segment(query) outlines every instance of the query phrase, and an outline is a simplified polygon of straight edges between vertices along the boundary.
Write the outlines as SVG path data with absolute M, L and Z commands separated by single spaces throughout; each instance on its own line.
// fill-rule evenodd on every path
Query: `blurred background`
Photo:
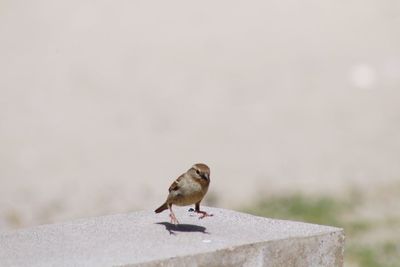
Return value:
M 91 216 L 155 208 L 164 201 L 171 181 L 198 161 L 210 165 L 212 182 L 206 201 L 208 205 L 247 211 L 259 215 L 284 219 L 295 219 L 344 227 L 347 233 L 346 264 L 350 266 L 398 266 L 400 250 L 400 67 L 400 2 L 395 0 L 303 1 L 290 0 L 246 1 L 98 1 L 88 0 L 56 1 L 46 0 L 28 1 L 0 0 L 0 231 Z

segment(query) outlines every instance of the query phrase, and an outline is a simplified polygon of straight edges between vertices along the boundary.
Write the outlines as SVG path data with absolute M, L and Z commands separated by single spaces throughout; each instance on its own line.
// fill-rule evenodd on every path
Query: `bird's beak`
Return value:
M 208 180 L 209 180 L 209 174 L 206 173 L 202 175 L 202 178 Z

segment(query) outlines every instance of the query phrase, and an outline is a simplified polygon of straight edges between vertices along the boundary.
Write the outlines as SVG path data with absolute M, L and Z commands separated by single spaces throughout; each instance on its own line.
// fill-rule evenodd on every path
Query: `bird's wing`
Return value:
M 179 188 L 179 182 L 183 179 L 184 175 L 183 173 L 182 175 L 177 178 L 171 185 L 169 188 L 169 192 L 178 190 Z

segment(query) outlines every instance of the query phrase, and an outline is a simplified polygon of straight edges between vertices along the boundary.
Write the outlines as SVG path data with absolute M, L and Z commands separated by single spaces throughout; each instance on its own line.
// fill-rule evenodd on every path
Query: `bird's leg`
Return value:
M 176 225 L 180 223 L 179 222 L 176 217 L 172 210 L 172 204 L 168 204 L 168 205 L 170 212 L 171 223 Z
M 195 204 L 195 211 L 196 213 L 200 213 L 202 215 L 198 218 L 201 219 L 202 219 L 206 217 L 210 217 L 214 215 L 212 214 L 208 214 L 207 212 L 203 211 L 200 210 L 200 202 L 199 202 Z

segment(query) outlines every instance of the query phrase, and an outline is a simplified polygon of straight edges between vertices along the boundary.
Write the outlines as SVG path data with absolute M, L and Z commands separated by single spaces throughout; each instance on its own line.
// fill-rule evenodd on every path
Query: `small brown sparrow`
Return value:
M 209 216 L 214 216 L 206 212 L 200 210 L 200 203 L 207 192 L 210 182 L 210 170 L 208 166 L 202 163 L 199 163 L 194 165 L 186 172 L 177 178 L 172 184 L 169 188 L 169 194 L 165 203 L 155 210 L 156 213 L 159 213 L 169 208 L 170 212 L 171 223 L 177 224 L 179 223 L 172 210 L 172 205 L 184 206 L 188 205 L 195 204 L 195 212 L 201 214 L 200 219 Z

